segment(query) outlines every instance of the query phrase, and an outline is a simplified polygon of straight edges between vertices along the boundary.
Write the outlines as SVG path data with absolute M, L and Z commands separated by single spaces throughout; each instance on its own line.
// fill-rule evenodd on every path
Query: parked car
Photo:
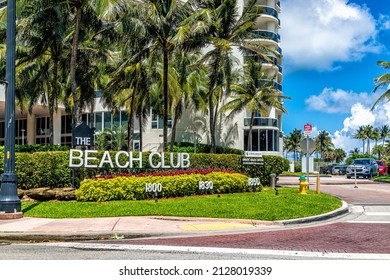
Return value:
M 352 164 L 347 167 L 346 172 L 346 178 L 350 178 L 355 176 L 356 173 L 356 178 L 362 177 L 365 178 L 370 178 L 373 176 L 378 176 L 379 174 L 379 170 L 377 162 L 372 158 L 358 158 L 354 160 Z
M 319 172 L 321 174 L 332 174 L 332 171 L 333 165 L 328 165 L 330 166 L 324 166 L 320 167 Z
M 332 175 L 345 175 L 346 173 L 347 166 L 333 166 L 332 171 L 331 170 Z
M 387 175 L 388 173 L 388 166 L 381 160 L 376 160 L 377 164 L 378 164 L 379 174 L 380 176 Z

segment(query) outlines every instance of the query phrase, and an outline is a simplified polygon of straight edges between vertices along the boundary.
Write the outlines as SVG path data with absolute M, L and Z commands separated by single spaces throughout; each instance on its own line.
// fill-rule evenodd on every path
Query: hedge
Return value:
M 160 183 L 162 187 L 161 193 L 159 193 L 159 197 L 167 198 L 171 197 L 196 195 L 203 193 L 199 188 L 199 181 L 209 181 L 213 182 L 213 188 L 207 193 L 215 193 L 219 191 L 221 193 L 233 193 L 249 191 L 248 182 L 248 177 L 242 174 L 236 173 L 212 172 L 206 175 L 198 174 L 185 174 L 173 176 L 153 176 L 135 177 L 137 176 L 125 177 L 122 176 L 109 179 L 102 178 L 85 180 L 81 183 L 80 188 L 76 190 L 76 198 L 80 201 L 93 201 L 128 200 L 141 200 L 150 198 L 154 195 L 145 191 L 147 183 Z
M 54 151 L 50 152 L 16 153 L 15 166 L 15 170 L 18 176 L 18 188 L 27 189 L 42 187 L 59 187 L 72 186 L 72 169 L 68 166 L 69 156 L 69 151 Z M 263 156 L 264 162 L 264 166 L 241 166 L 241 156 L 232 154 L 200 154 L 190 154 L 191 168 L 195 169 L 212 168 L 225 169 L 243 173 L 250 177 L 259 177 L 262 185 L 268 186 L 270 182 L 270 174 L 274 173 L 277 175 L 281 174 L 283 170 L 283 158 L 278 156 Z M 118 173 L 131 172 L 129 173 L 151 172 L 157 170 L 151 169 L 147 161 L 149 152 L 143 152 L 143 170 L 137 168 L 137 161 L 133 170 L 127 170 L 116 168 L 111 169 L 107 165 L 102 168 L 74 168 L 75 180 L 75 185 L 78 186 L 81 181 L 85 179 L 93 178 L 101 174 Z M 0 175 L 4 172 L 3 160 L 4 154 L 0 149 Z M 103 151 L 99 151 L 97 157 L 101 158 Z M 113 159 L 116 152 L 110 152 Z M 164 156 L 168 157 L 168 153 Z

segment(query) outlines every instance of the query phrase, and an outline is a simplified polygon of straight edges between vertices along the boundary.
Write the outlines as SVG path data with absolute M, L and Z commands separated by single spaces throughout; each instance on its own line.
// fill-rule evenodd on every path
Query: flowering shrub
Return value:
M 205 174 L 181 174 L 173 176 L 139 176 L 120 176 L 108 179 L 102 178 L 82 180 L 80 187 L 76 192 L 76 198 L 80 201 L 94 201 L 125 200 L 141 200 L 153 197 L 153 194 L 146 192 L 146 184 L 152 183 L 161 184 L 162 187 L 159 196 L 164 198 L 182 196 L 189 196 L 204 193 L 199 188 L 199 182 L 212 182 L 213 188 L 207 191 L 210 193 L 224 193 L 243 192 L 252 190 L 248 185 L 248 177 L 240 173 L 212 172 Z

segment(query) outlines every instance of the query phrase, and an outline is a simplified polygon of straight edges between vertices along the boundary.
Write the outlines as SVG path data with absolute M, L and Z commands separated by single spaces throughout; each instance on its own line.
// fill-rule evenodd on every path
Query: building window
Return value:
M 99 112 L 95 113 L 95 127 L 96 131 L 102 131 L 103 129 L 102 118 L 103 112 Z
M 279 135 L 278 130 L 262 129 L 253 129 L 252 132 L 252 146 L 250 150 L 248 147 L 248 134 L 249 130 L 244 130 L 244 150 L 259 151 L 266 151 L 277 152 L 279 151 L 279 147 L 278 143 Z
M 156 114 L 155 114 L 152 109 L 151 116 L 152 114 L 151 123 L 151 128 L 154 129 L 162 129 L 164 128 L 163 121 L 163 117 Z M 171 116 L 168 116 L 168 128 L 172 128 L 172 120 Z
M 27 144 L 27 119 L 19 119 L 15 121 L 15 128 L 16 126 L 15 135 L 15 143 L 21 145 Z
M 36 120 L 36 136 L 35 143 L 38 144 L 48 145 L 49 143 L 49 136 L 50 132 L 49 127 L 49 117 L 37 117 Z

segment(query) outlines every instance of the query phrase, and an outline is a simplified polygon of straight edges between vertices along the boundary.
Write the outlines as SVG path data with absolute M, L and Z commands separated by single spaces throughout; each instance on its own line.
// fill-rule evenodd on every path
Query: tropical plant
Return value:
M 387 86 L 390 85 L 390 73 L 387 73 L 380 75 L 375 78 L 374 81 L 376 85 L 373 91 L 375 92 L 380 88 L 386 88 L 386 89 L 379 97 L 375 102 L 372 107 L 371 110 L 373 110 L 377 104 L 381 101 L 385 100 L 388 102 L 390 98 L 390 88 Z M 382 61 L 380 61 L 376 63 L 380 66 L 381 66 L 386 69 L 390 69 L 390 62 Z
M 182 32 L 182 39 L 186 41 L 185 46 L 207 46 L 207 51 L 202 60 L 207 63 L 209 72 L 208 91 L 208 106 L 211 152 L 215 154 L 216 146 L 216 126 L 219 113 L 219 104 L 223 97 L 229 95 L 232 76 L 231 75 L 234 63 L 233 48 L 235 47 L 240 50 L 249 49 L 255 50 L 260 55 L 264 56 L 264 47 L 260 45 L 249 46 L 246 40 L 253 36 L 252 29 L 258 16 L 260 9 L 255 0 L 251 0 L 247 2 L 241 14 L 239 12 L 237 6 L 238 0 L 212 0 L 208 1 L 199 1 L 199 8 L 193 16 L 189 18 L 189 22 L 193 23 L 193 28 L 188 29 L 187 33 Z
M 365 151 L 365 141 L 367 138 L 366 132 L 365 131 L 364 126 L 359 126 L 357 130 L 353 136 L 353 138 L 357 139 L 362 140 L 363 143 L 362 148 L 362 152 L 364 155 Z
M 262 117 L 267 115 L 271 107 L 278 109 L 285 113 L 288 112 L 283 105 L 282 98 L 290 98 L 286 96 L 282 96 L 280 92 L 274 86 L 273 79 L 268 77 L 267 73 L 261 71 L 261 64 L 253 61 L 249 60 L 246 67 L 244 69 L 244 74 L 242 78 L 242 82 L 238 84 L 232 84 L 231 88 L 233 95 L 230 100 L 221 108 L 222 112 L 229 111 L 233 114 L 240 112 L 246 108 L 250 113 L 250 124 L 248 134 L 247 150 L 252 151 L 252 132 L 254 124 L 255 114 L 258 111 Z
M 334 146 L 332 142 L 332 138 L 330 136 L 329 132 L 325 131 L 319 131 L 318 135 L 314 138 L 314 140 L 316 144 L 316 151 L 320 153 L 321 157 L 324 158 L 324 153 L 328 151 L 330 151 L 334 149 Z
M 297 161 L 297 156 L 296 158 L 297 153 L 300 149 L 300 144 L 301 142 L 304 138 L 302 131 L 297 129 L 295 129 L 290 133 L 289 138 L 289 152 L 293 151 L 294 155 L 294 163 L 298 162 Z

